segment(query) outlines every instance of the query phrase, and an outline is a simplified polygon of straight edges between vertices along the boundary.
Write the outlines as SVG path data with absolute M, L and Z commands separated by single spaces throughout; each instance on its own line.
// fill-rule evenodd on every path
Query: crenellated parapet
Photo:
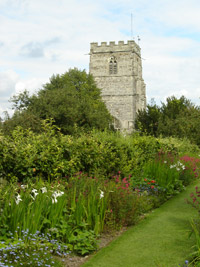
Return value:
M 101 44 L 96 43 L 91 43 L 90 50 L 90 72 L 93 76 L 97 85 L 101 90 L 101 95 L 104 102 L 105 102 L 108 109 L 114 118 L 114 128 L 132 132 L 134 128 L 134 122 L 136 117 L 137 111 L 146 107 L 146 95 L 145 84 L 142 75 L 142 62 L 140 48 L 133 39 L 125 43 L 123 40 L 116 43 L 112 41 L 108 43 L 106 42 L 101 42 Z
M 140 54 L 140 48 L 138 44 L 133 40 L 129 40 L 126 44 L 124 41 L 120 41 L 117 43 L 113 42 L 115 41 L 108 42 L 110 43 L 105 42 L 101 42 L 100 46 L 97 42 L 95 42 L 91 43 L 90 50 L 93 53 L 97 53 L 114 52 L 131 52 L 129 51 L 135 52 L 139 54 Z

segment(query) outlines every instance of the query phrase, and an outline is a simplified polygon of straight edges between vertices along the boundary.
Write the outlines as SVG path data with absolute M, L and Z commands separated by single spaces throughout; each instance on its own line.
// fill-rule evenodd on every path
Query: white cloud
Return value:
M 12 95 L 26 88 L 32 92 L 48 81 L 52 74 L 63 73 L 70 68 L 76 67 L 88 70 L 89 66 L 89 56 L 90 42 L 113 41 L 126 40 L 130 39 L 131 25 L 130 16 L 133 12 L 133 32 L 134 36 L 140 35 L 143 61 L 143 73 L 145 82 L 147 86 L 147 94 L 149 101 L 152 96 L 159 101 L 173 94 L 179 95 L 183 94 L 187 97 L 193 99 L 199 104 L 199 93 L 200 83 L 199 79 L 200 57 L 200 22 L 200 2 L 196 0 L 168 0 L 164 1 L 154 0 L 150 1 L 146 0 L 133 1 L 129 0 L 99 0 L 95 1 L 89 0 L 61 0 L 57 1 L 51 0 L 0 0 L 0 19 L 1 23 L 0 32 L 0 56 L 1 60 L 0 73 L 0 113 L 3 108 L 7 109 L 10 104 L 5 101 Z

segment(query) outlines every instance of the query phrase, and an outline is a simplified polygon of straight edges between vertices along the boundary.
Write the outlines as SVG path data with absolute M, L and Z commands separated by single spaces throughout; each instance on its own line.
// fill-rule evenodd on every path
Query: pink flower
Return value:
M 124 177 L 122 181 L 125 183 L 127 182 L 126 177 L 125 178 Z
M 193 203 L 195 203 L 197 199 L 196 198 L 195 196 L 193 199 Z

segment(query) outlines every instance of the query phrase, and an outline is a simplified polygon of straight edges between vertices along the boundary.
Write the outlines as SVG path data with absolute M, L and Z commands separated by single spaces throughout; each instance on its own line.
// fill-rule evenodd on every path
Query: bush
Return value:
M 96 175 L 110 177 L 115 174 L 120 170 L 122 175 L 125 176 L 139 172 L 143 164 L 148 160 L 155 157 L 155 154 L 161 149 L 167 151 L 173 149 L 167 144 L 163 144 L 153 137 L 141 136 L 134 135 L 125 137 L 118 133 L 112 134 L 107 132 L 101 133 L 93 131 L 89 134 L 83 134 L 78 137 L 61 134 L 51 123 L 43 122 L 43 133 L 37 134 L 29 130 L 24 130 L 19 127 L 13 131 L 11 136 L 0 136 L 0 177 L 9 181 L 12 179 L 22 182 L 39 177 L 50 181 L 56 178 L 60 178 L 66 176 L 71 176 L 80 171 L 94 176 Z

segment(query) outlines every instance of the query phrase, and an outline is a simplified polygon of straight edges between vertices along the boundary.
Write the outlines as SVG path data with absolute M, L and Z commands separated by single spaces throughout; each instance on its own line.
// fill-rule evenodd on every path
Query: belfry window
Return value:
M 117 74 L 117 62 L 116 58 L 112 57 L 111 58 L 109 64 L 109 72 L 110 76 L 112 74 Z

